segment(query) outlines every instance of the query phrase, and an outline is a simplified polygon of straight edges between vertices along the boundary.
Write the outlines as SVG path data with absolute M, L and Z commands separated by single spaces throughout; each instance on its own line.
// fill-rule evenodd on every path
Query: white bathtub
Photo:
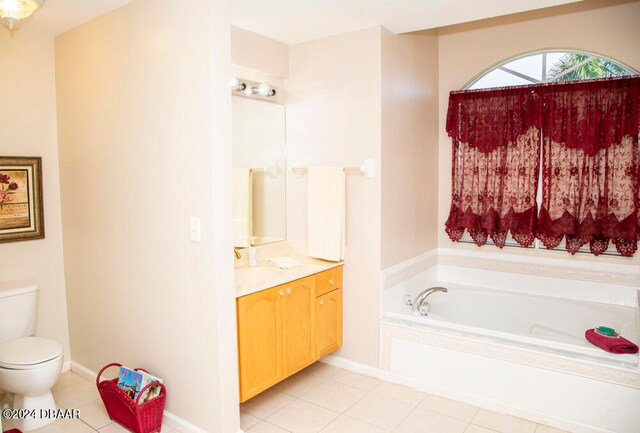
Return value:
M 585 330 L 601 325 L 614 328 L 631 341 L 638 343 L 638 308 L 526 294 L 470 287 L 461 284 L 432 281 L 424 287 L 442 286 L 447 288 L 449 292 L 434 292 L 427 299 L 432 309 L 427 317 L 411 312 L 411 307 L 397 301 L 386 313 L 386 318 L 421 324 L 438 330 L 516 346 L 635 370 L 638 366 L 638 354 L 617 355 L 606 352 L 588 342 L 584 336 Z M 402 301 L 408 295 L 414 298 L 420 292 L 409 289 L 395 293 Z
M 489 409 L 527 418 L 575 433 L 640 433 L 640 370 L 638 354 L 613 355 L 593 346 L 584 337 L 585 330 L 599 325 L 613 327 L 629 340 L 638 344 L 640 323 L 638 297 L 640 269 L 610 266 L 615 272 L 573 263 L 562 263 L 566 268 L 529 258 L 522 265 L 515 259 L 501 257 L 492 264 L 483 254 L 461 256 L 439 253 L 438 257 L 429 255 L 383 272 L 381 307 L 381 370 L 400 382 L 419 387 L 427 391 Z M 428 298 L 431 309 L 427 317 L 414 314 L 404 299 L 434 285 L 446 287 L 449 291 L 432 293 Z M 477 281 L 486 287 L 472 287 L 469 281 Z M 558 279 L 558 275 L 571 275 L 576 279 Z

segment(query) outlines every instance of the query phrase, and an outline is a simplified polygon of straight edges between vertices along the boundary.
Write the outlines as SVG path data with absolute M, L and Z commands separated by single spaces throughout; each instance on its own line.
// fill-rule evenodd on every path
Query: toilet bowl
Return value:
M 56 410 L 56 406 L 51 391 L 61 373 L 63 361 L 63 354 L 62 347 L 54 341 L 36 337 L 28 337 L 5 343 L 0 343 L 0 388 L 14 395 L 12 409 L 20 411 L 26 417 L 10 421 L 14 426 L 23 431 L 30 431 L 41 427 L 54 420 L 41 416 L 52 410 Z
M 36 429 L 56 420 L 46 416 L 55 411 L 56 407 L 51 391 L 61 373 L 63 361 L 63 349 L 57 342 L 47 339 L 34 336 L 36 327 L 36 314 L 38 285 L 27 282 L 0 283 L 0 388 L 7 392 L 9 397 L 14 397 L 10 408 L 22 417 L 11 419 L 11 424 L 24 432 Z

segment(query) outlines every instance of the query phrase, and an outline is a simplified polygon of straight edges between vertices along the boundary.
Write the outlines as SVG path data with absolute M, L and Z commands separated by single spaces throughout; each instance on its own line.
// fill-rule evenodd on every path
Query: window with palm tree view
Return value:
M 552 50 L 542 52 L 531 53 L 510 59 L 477 76 L 463 88 L 467 90 L 484 89 L 534 84 L 630 76 L 640 72 L 613 60 L 599 55 L 568 50 Z M 542 194 L 542 181 L 538 182 L 537 202 L 540 203 Z M 509 236 L 505 245 L 518 246 L 517 242 Z M 537 238 L 532 246 L 536 249 L 545 249 Z M 614 247 L 610 247 L 605 254 L 619 255 Z M 473 239 L 467 234 L 460 241 L 473 243 Z M 565 241 L 555 249 L 565 250 Z M 588 252 L 588 246 L 584 246 L 581 251 Z M 490 239 L 487 243 L 493 243 Z
M 473 80 L 465 89 L 483 89 L 488 88 L 568 81 L 627 76 L 639 73 L 608 58 L 588 53 L 568 51 L 550 51 L 526 55 L 508 61 L 497 66 Z

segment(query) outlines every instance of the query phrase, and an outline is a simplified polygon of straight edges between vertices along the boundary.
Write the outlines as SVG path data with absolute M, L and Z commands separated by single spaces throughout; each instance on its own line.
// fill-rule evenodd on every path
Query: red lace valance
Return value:
M 640 77 L 630 77 L 544 85 L 539 87 L 543 102 L 543 134 L 554 142 L 563 143 L 566 148 L 580 148 L 589 156 L 595 155 L 600 149 L 609 147 L 615 143 L 621 143 L 624 136 L 637 136 L 640 131 Z
M 540 93 L 536 86 L 518 86 L 487 90 L 479 90 L 456 92 L 451 92 L 449 100 L 446 128 L 448 135 L 457 141 L 478 148 L 482 152 L 491 152 L 497 147 L 504 146 L 510 142 L 515 142 L 519 136 L 524 135 L 533 126 L 540 128 L 541 124 L 541 100 Z
M 589 155 L 594 155 L 598 150 L 620 142 L 625 135 L 638 135 L 640 131 L 640 76 L 510 87 L 486 90 L 456 91 L 450 93 L 446 127 L 447 134 L 454 139 L 478 148 L 483 152 L 491 152 L 497 147 L 514 141 L 532 126 L 543 127 L 544 135 L 556 142 L 563 142 L 567 148 L 581 148 Z

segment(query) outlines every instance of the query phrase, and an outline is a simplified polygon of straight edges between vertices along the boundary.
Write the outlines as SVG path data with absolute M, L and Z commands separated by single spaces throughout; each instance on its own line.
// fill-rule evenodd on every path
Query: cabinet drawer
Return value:
M 316 275 L 316 297 L 318 297 L 337 289 L 342 289 L 342 266 L 339 266 L 320 273 Z

